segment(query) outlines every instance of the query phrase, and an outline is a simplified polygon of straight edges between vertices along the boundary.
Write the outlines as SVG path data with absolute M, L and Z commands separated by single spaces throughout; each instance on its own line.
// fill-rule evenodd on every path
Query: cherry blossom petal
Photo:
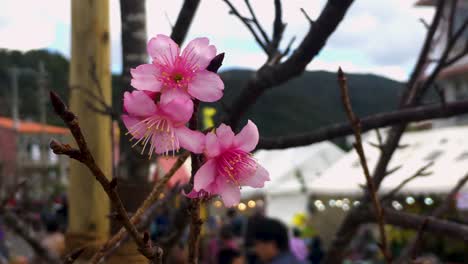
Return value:
M 209 160 L 203 165 L 202 165 L 196 173 L 194 177 L 194 190 L 196 191 L 200 191 L 204 189 L 210 185 L 213 181 L 215 181 L 217 175 L 215 174 L 217 173 L 216 168 L 216 161 L 214 160 Z
M 210 132 L 209 134 L 208 132 L 205 138 L 205 154 L 208 158 L 212 158 L 217 156 L 220 154 L 221 150 L 220 144 L 219 143 L 218 138 L 214 132 Z
M 159 34 L 154 38 L 150 39 L 147 45 L 147 49 L 148 53 L 152 58 L 154 64 L 173 66 L 175 61 L 178 56 L 180 52 L 179 46 L 169 37 L 161 34 Z
M 183 51 L 181 56 L 193 69 L 198 70 L 204 70 L 209 65 L 211 61 L 216 55 L 216 50 L 215 46 L 209 44 L 208 38 L 196 38 L 190 41 Z
M 176 99 L 184 99 L 191 100 L 191 99 L 190 95 L 178 88 L 168 87 L 163 89 L 161 93 L 160 102 L 164 104 L 164 103 L 168 103 L 173 100 Z
M 124 94 L 124 108 L 127 113 L 133 116 L 146 117 L 151 115 L 155 113 L 157 109 L 157 107 L 154 102 L 145 92 L 136 90 L 131 93 L 126 91 Z
M 139 124 L 139 123 L 141 120 L 137 118 L 127 115 L 123 114 L 125 115 L 120 116 L 122 117 L 122 120 L 125 126 L 129 132 L 135 139 L 139 139 L 144 135 L 146 131 L 146 127 L 143 125 Z
M 250 177 L 244 177 L 240 179 L 239 178 L 239 183 L 244 186 L 249 186 L 255 188 L 260 188 L 264 187 L 265 181 L 269 181 L 270 180 L 268 171 L 263 167 L 257 164 L 257 168 L 254 175 L 250 175 Z
M 220 99 L 223 95 L 224 84 L 218 74 L 204 70 L 197 73 L 192 81 L 188 84 L 188 93 L 192 96 L 204 102 L 214 102 Z
M 196 153 L 202 153 L 204 148 L 204 140 L 205 135 L 202 133 L 198 131 L 194 131 L 184 126 L 179 126 L 181 127 L 174 128 L 174 132 L 179 142 L 180 146 L 191 152 Z
M 227 207 L 231 207 L 239 203 L 240 199 L 240 190 L 239 186 L 229 182 L 224 181 L 226 180 L 222 180 L 218 182 L 218 192 L 217 192 L 221 197 L 225 206 Z
M 177 98 L 167 103 L 161 102 L 159 106 L 161 111 L 165 116 L 170 118 L 172 122 L 182 125 L 189 121 L 193 113 L 194 108 L 192 100 L 185 98 Z
M 224 124 L 221 124 L 216 130 L 216 134 L 218 138 L 218 141 L 222 149 L 223 150 L 227 149 L 231 147 L 234 139 L 235 137 L 234 133 L 231 128 L 231 127 Z
M 131 86 L 137 89 L 150 91 L 157 92 L 161 90 L 162 83 L 159 80 L 160 76 L 160 72 L 156 66 L 151 64 L 143 64 L 135 68 L 130 70 L 132 77 L 131 82 Z
M 248 122 L 239 133 L 235 136 L 233 144 L 240 149 L 246 152 L 250 152 L 253 151 L 258 143 L 259 139 L 259 134 L 257 126 L 251 121 L 249 119 Z

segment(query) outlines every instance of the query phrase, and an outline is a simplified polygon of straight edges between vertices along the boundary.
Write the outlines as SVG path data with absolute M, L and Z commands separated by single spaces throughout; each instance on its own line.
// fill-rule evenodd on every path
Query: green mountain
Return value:
M 295 134 L 310 131 L 319 127 L 347 120 L 340 98 L 340 91 L 337 84 L 336 73 L 320 71 L 307 72 L 285 84 L 270 89 L 251 107 L 241 123 L 245 124 L 247 119 L 251 119 L 256 122 L 262 135 L 267 136 L 274 136 Z M 383 77 L 369 74 L 348 74 L 349 91 L 354 111 L 360 116 L 364 116 L 396 109 L 398 102 L 398 97 L 404 84 Z M 225 95 L 220 103 L 216 103 L 217 113 L 216 118 L 221 118 L 225 113 L 222 106 L 229 106 L 233 100 L 245 86 L 246 82 L 252 75 L 254 71 L 244 70 L 232 70 L 221 73 L 221 75 L 225 83 Z
M 287 83 L 269 90 L 252 106 L 244 117 L 242 125 L 249 119 L 255 121 L 262 135 L 267 136 L 273 136 L 303 133 L 319 127 L 347 120 L 340 99 L 340 93 L 336 78 L 336 74 L 323 71 L 314 72 L 306 72 L 301 76 Z M 31 51 L 24 53 L 14 51 L 0 50 L 0 116 L 11 116 L 11 88 L 8 70 L 12 66 L 37 69 L 39 62 L 43 60 L 48 76 L 48 87 L 57 92 L 66 100 L 68 99 L 68 60 L 59 54 L 41 50 Z M 360 116 L 387 111 L 395 109 L 401 89 L 403 84 L 380 76 L 365 74 L 348 74 L 349 87 L 351 99 L 355 112 Z M 213 104 L 217 109 L 215 119 L 220 120 L 224 114 L 223 105 L 228 107 L 252 75 L 254 71 L 246 70 L 230 70 L 220 73 L 225 83 L 225 95 L 220 102 Z M 38 120 L 38 91 L 35 79 L 26 75 L 19 78 L 19 89 L 20 117 L 23 119 Z M 121 111 L 121 102 L 123 88 L 117 76 L 113 76 L 114 104 L 115 111 Z M 47 118 L 50 124 L 63 124 L 53 113 L 51 107 L 47 104 L 48 111 Z

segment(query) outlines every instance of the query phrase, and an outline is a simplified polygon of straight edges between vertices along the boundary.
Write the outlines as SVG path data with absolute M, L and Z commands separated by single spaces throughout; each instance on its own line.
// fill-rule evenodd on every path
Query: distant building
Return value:
M 32 199 L 42 199 L 55 192 L 65 184 L 68 165 L 68 158 L 55 155 L 50 149 L 48 145 L 51 138 L 64 141 L 68 134 L 68 129 L 62 127 L 52 126 L 34 122 L 24 121 L 15 121 L 9 118 L 0 117 L 0 190 L 5 191 L 10 188 L 22 178 L 27 179 L 27 189 L 24 193 Z
M 440 87 L 443 89 L 445 96 L 447 102 L 468 98 L 468 55 L 466 55 L 457 62 L 448 67 L 440 73 L 437 81 Z M 444 9 L 442 20 L 435 36 L 436 41 L 433 45 L 432 51 L 430 55 L 430 59 L 436 59 L 440 57 L 447 43 L 448 37 L 450 10 L 450 3 L 453 1 L 446 1 L 446 5 Z M 468 0 L 459 0 L 455 13 L 454 26 L 454 32 L 462 26 L 468 18 Z M 434 121 L 434 127 L 443 127 L 457 125 L 468 124 L 468 115 L 462 115 L 446 119 Z M 468 39 L 468 30 L 465 30 L 464 33 L 454 47 L 452 52 L 449 56 L 449 58 L 461 53 L 466 47 Z M 437 2 L 436 0 L 420 0 L 415 4 L 418 6 L 436 6 Z

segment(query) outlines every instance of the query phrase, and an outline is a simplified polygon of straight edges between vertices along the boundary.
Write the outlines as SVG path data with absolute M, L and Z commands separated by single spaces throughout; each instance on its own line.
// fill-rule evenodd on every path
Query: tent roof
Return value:
M 245 197 L 258 193 L 267 193 L 272 194 L 288 192 L 296 192 L 300 191 L 302 186 L 297 177 L 293 176 L 299 172 L 307 183 L 314 179 L 319 175 L 334 162 L 344 155 L 344 151 L 339 148 L 331 142 L 323 142 L 301 147 L 290 148 L 279 150 L 261 150 L 256 152 L 254 156 L 262 166 L 266 168 L 270 174 L 270 181 L 266 183 L 264 188 L 256 189 L 245 187 L 242 193 Z
M 461 126 L 431 130 L 405 133 L 400 142 L 402 147 L 398 149 L 389 164 L 389 170 L 398 166 L 402 167 L 386 177 L 381 186 L 383 192 L 391 191 L 402 182 L 431 161 L 435 164 L 428 169 L 434 174 L 424 177 L 419 177 L 408 183 L 400 192 L 405 193 L 445 193 L 452 189 L 461 177 L 468 173 L 468 126 Z M 323 173 L 322 177 L 312 182 L 311 193 L 332 195 L 343 194 L 356 194 L 361 192 L 360 186 L 366 182 L 356 153 L 353 149 Z M 376 147 L 371 146 L 368 142 L 377 143 L 375 132 L 370 132 L 365 135 L 364 150 L 371 173 L 378 160 L 380 152 Z

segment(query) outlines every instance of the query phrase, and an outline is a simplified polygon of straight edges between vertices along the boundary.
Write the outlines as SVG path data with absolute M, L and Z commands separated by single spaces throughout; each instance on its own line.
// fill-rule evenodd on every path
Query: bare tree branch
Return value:
M 265 43 L 260 37 L 250 23 L 249 19 L 246 18 L 240 14 L 240 13 L 232 3 L 228 0 L 222 0 L 230 7 L 231 11 L 230 12 L 237 17 L 238 17 L 251 33 L 252 35 L 255 39 L 258 45 L 263 49 L 266 54 L 268 54 L 268 50 L 267 45 L 269 43 Z
M 264 65 L 257 71 L 253 78 L 249 80 L 246 86 L 238 97 L 233 102 L 231 108 L 231 113 L 225 122 L 229 124 L 234 128 L 237 127 L 241 117 L 249 108 L 267 89 L 283 83 L 301 74 L 307 65 L 319 52 L 324 46 L 328 38 L 335 30 L 345 15 L 353 0 L 329 0 L 317 20 L 306 35 L 299 46 L 289 58 L 280 64 L 274 65 Z
M 428 172 L 427 169 L 434 165 L 434 164 L 433 160 L 419 169 L 412 175 L 403 181 L 397 186 L 383 197 L 381 201 L 387 200 L 393 197 L 408 183 L 417 178 L 432 175 L 432 172 Z
M 364 132 L 374 129 L 402 123 L 421 121 L 437 118 L 445 118 L 457 115 L 468 113 L 468 99 L 449 103 L 445 105 L 441 104 L 433 104 L 407 108 L 391 112 L 378 114 L 362 118 L 361 120 L 362 130 Z M 349 135 L 353 133 L 352 126 L 347 122 L 343 122 L 320 128 L 311 132 L 297 135 L 268 138 L 261 138 L 256 149 L 277 149 L 293 147 L 307 145 L 326 140 Z
M 177 19 L 172 31 L 171 37 L 177 44 L 181 45 L 184 41 L 189 29 L 197 10 L 201 0 L 185 0 L 182 7 L 180 11 Z
M 252 18 L 251 19 L 252 22 L 256 27 L 263 39 L 263 40 L 267 47 L 270 46 L 270 40 L 264 29 L 259 22 L 251 5 L 249 0 L 244 0 L 245 3 L 250 13 Z
M 386 263 L 390 264 L 392 260 L 391 254 L 388 248 L 387 242 L 387 238 L 385 230 L 385 225 L 383 211 L 378 198 L 377 197 L 376 189 L 371 178 L 364 151 L 361 135 L 361 123 L 359 119 L 355 114 L 352 109 L 352 108 L 348 91 L 347 80 L 341 68 L 339 68 L 338 73 L 338 81 L 341 92 L 342 102 L 343 104 L 350 123 L 353 128 L 355 139 L 354 147 L 359 157 L 360 161 L 366 181 L 368 190 L 371 196 L 372 202 L 374 208 L 374 212 L 378 221 L 379 231 L 381 239 L 380 249 L 385 258 Z
M 93 156 L 89 150 L 85 139 L 82 133 L 76 116 L 70 111 L 67 108 L 61 99 L 55 93 L 51 92 L 50 95 L 52 104 L 57 115 L 61 117 L 70 130 L 79 148 L 79 156 L 70 155 L 71 158 L 75 158 L 88 167 L 102 187 L 108 196 L 117 212 L 119 219 L 122 223 L 138 246 L 140 252 L 153 263 L 159 263 L 162 256 L 162 251 L 160 248 L 152 246 L 145 238 L 145 236 L 141 236 L 134 224 L 131 222 L 126 210 L 115 188 L 117 184 L 116 179 L 109 181 L 96 163 Z M 52 141 L 50 145 L 55 154 L 67 154 L 70 149 L 69 146 L 64 145 L 56 141 Z

